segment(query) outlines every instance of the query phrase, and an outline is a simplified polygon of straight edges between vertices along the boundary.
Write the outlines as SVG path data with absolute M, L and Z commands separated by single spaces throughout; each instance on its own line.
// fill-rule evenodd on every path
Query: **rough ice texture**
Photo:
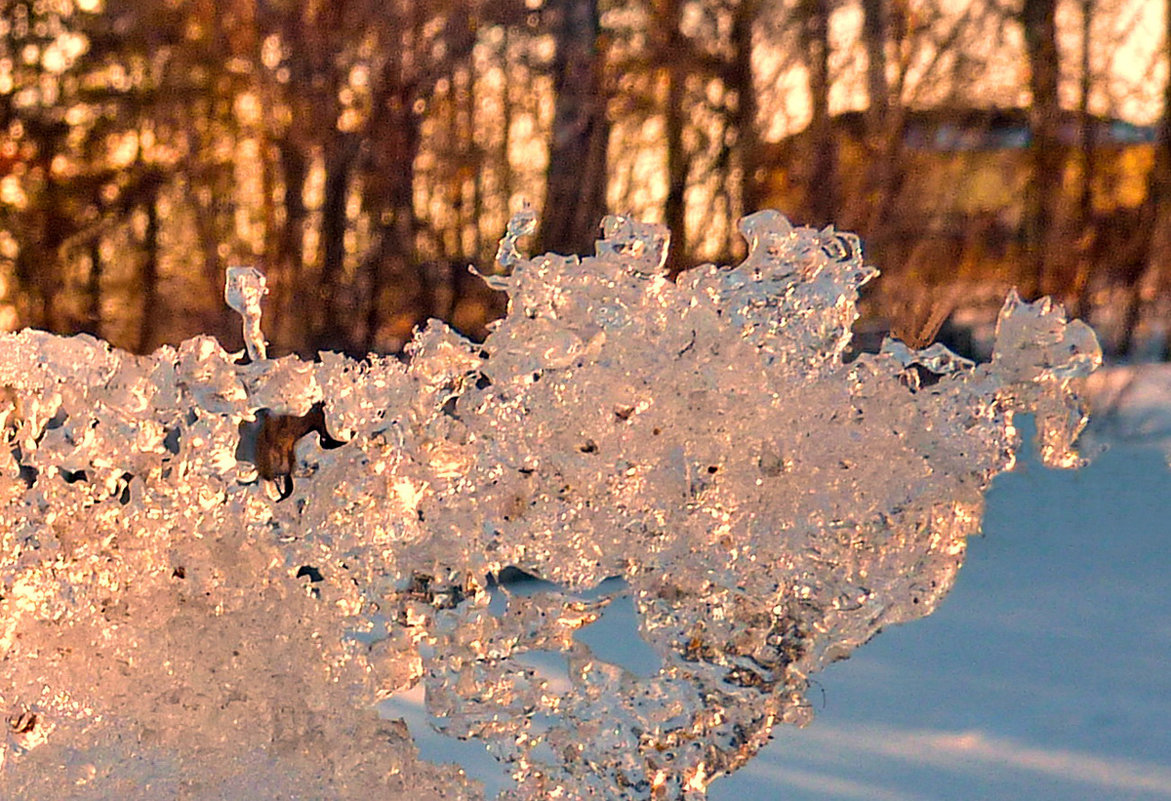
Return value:
M 509 312 L 480 346 L 433 321 L 411 343 L 409 363 L 384 357 L 268 360 L 254 320 L 263 278 L 244 274 L 235 298 L 249 328 L 249 364 L 202 336 L 139 358 L 86 336 L 63 338 L 32 330 L 0 337 L 0 711 L 0 797 L 30 799 L 475 798 L 480 790 L 455 767 L 422 763 L 402 721 L 378 719 L 375 702 L 423 681 L 436 726 L 451 736 L 483 739 L 519 782 L 506 798 L 691 798 L 753 756 L 776 723 L 808 721 L 807 678 L 889 625 L 928 614 L 952 585 L 992 475 L 1009 467 L 1018 444 L 1013 414 L 1034 411 L 1046 463 L 1076 465 L 1071 445 L 1084 420 L 1068 384 L 1101 361 L 1093 334 L 1047 302 L 1004 304 L 994 359 L 977 367 L 937 346 L 918 353 L 896 341 L 846 362 L 858 288 L 873 276 L 852 235 L 794 227 L 773 211 L 743 220 L 751 255 L 735 268 L 704 266 L 667 278 L 665 229 L 611 216 L 594 257 L 522 256 L 515 246 L 533 219 L 517 219 L 500 251 L 512 274 L 490 280 L 510 293 Z M 614 575 L 624 578 L 640 619 L 639 632 L 662 662 L 651 676 L 599 660 L 574 633 L 596 620 L 611 599 L 581 592 Z M 299 440 L 293 494 L 283 501 L 248 459 L 257 415 L 301 415 L 322 400 L 329 433 L 348 444 L 323 451 L 314 432 Z M 557 584 L 546 592 L 518 593 L 489 579 L 510 565 Z M 540 651 L 564 654 L 569 686 L 551 687 L 525 656 Z

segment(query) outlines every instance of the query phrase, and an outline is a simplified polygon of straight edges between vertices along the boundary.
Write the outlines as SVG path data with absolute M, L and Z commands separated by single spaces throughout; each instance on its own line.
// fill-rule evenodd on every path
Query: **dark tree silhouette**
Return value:
M 1024 0 L 1021 13 L 1029 71 L 1028 83 L 1032 98 L 1030 109 L 1031 157 L 1031 177 L 1026 187 L 1023 220 L 1023 239 L 1029 272 L 1023 277 L 1020 289 L 1023 296 L 1032 299 L 1047 291 L 1047 272 L 1052 244 L 1051 236 L 1055 220 L 1055 208 L 1060 198 L 1065 155 L 1060 136 L 1061 109 L 1058 91 L 1060 74 L 1060 66 L 1056 27 L 1057 0 Z
M 556 43 L 552 72 L 556 107 L 552 125 L 545 206 L 538 237 L 540 249 L 563 253 L 591 253 L 597 236 L 599 222 L 606 212 L 607 160 L 610 126 L 607 116 L 608 106 L 605 41 L 601 30 L 597 0 L 550 0 L 547 7 L 548 24 Z
M 831 46 L 829 32 L 830 0 L 801 0 L 799 10 L 802 32 L 801 38 L 807 65 L 811 113 L 806 190 L 808 222 L 817 225 L 828 225 L 835 221 L 839 205 L 837 186 L 837 149 L 829 108 L 829 94 L 831 86 L 829 63 Z

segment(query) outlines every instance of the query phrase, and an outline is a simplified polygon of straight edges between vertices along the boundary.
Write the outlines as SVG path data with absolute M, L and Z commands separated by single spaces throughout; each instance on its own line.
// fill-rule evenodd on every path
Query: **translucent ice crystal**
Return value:
M 532 215 L 515 219 L 500 249 L 510 310 L 480 346 L 433 321 L 410 343 L 410 361 L 323 353 L 317 362 L 266 359 L 259 315 L 262 275 L 233 273 L 226 296 L 245 318 L 247 365 L 205 336 L 139 358 L 84 336 L 65 339 L 32 330 L 0 337 L 0 708 L 8 721 L 0 741 L 0 798 L 473 798 L 480 791 L 458 768 L 421 762 L 403 721 L 379 719 L 375 703 L 423 682 L 429 712 L 444 734 L 482 740 L 517 781 L 501 798 L 699 798 L 713 779 L 747 762 L 778 723 L 808 721 L 807 678 L 887 626 L 929 613 L 951 586 L 982 511 L 982 492 L 1019 446 L 1013 415 L 1034 411 L 1046 462 L 1076 465 L 1072 444 L 1085 419 L 1069 384 L 1101 361 L 1093 334 L 1048 303 L 1006 302 L 993 361 L 978 367 L 937 346 L 916 352 L 897 342 L 845 362 L 859 286 L 874 276 L 852 235 L 794 227 L 773 211 L 742 221 L 751 254 L 736 268 L 704 266 L 667 278 L 665 229 L 611 216 L 594 257 L 521 256 L 515 240 L 533 229 Z M 601 658 L 579 636 L 615 599 L 593 588 L 620 576 L 658 668 L 635 671 Z M 271 446 L 286 458 L 292 495 L 271 492 Z M 550 651 L 564 658 L 565 678 L 554 679 L 532 665 Z M 544 580 L 539 591 L 518 591 L 506 567 Z
M 266 278 L 260 271 L 252 267 L 237 267 L 229 267 L 226 272 L 225 293 L 225 300 L 228 306 L 241 315 L 244 322 L 244 337 L 247 354 L 252 361 L 265 360 L 267 344 L 261 330 L 261 300 L 268 292 Z

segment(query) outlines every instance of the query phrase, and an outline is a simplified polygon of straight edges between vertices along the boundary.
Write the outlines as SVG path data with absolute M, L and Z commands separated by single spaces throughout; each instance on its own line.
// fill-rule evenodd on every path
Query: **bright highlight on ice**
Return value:
M 741 222 L 751 253 L 739 267 L 701 266 L 668 280 L 665 228 L 607 217 L 595 257 L 521 256 L 516 241 L 531 229 L 532 217 L 514 219 L 499 253 L 510 275 L 489 280 L 510 293 L 509 312 L 480 346 L 434 321 L 411 343 L 409 364 L 388 357 L 268 360 L 258 320 L 265 279 L 255 270 L 233 271 L 225 297 L 245 318 L 248 361 L 203 336 L 140 358 L 85 336 L 63 338 L 35 331 L 0 336 L 0 709 L 7 720 L 0 744 L 0 796 L 27 799 L 475 798 L 480 792 L 456 767 L 419 761 L 405 725 L 377 718 L 377 701 L 423 682 L 429 711 L 445 734 L 483 740 L 518 780 L 506 798 L 700 798 L 711 781 L 750 760 L 776 723 L 808 721 L 807 678 L 891 624 L 928 614 L 950 587 L 981 516 L 983 491 L 1019 447 L 1013 414 L 1033 412 L 1047 464 L 1077 465 L 1072 443 L 1085 421 L 1069 383 L 1101 363 L 1094 334 L 1048 303 L 1005 302 L 992 363 L 976 366 L 937 346 L 918 352 L 891 340 L 881 351 L 844 362 L 859 287 L 874 276 L 852 235 L 794 227 L 774 211 Z M 611 599 L 584 592 L 612 575 L 628 582 L 643 638 L 662 661 L 657 673 L 641 676 L 598 658 L 576 633 L 597 619 Z M 256 417 L 305 416 L 321 402 L 329 435 L 347 444 L 323 451 L 316 431 L 296 439 L 293 493 L 282 501 L 256 467 Z M 510 565 L 558 586 L 531 594 L 502 589 L 508 603 L 491 603 L 496 575 Z M 554 688 L 525 659 L 537 651 L 563 655 L 569 684 Z

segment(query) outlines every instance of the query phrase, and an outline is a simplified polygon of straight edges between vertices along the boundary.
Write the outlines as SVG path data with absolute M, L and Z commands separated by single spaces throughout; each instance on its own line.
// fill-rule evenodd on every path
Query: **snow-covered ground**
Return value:
M 1079 471 L 1048 471 L 1028 452 L 1013 473 L 1000 476 L 988 495 L 983 537 L 969 542 L 968 558 L 953 592 L 934 615 L 884 632 L 848 659 L 819 675 L 810 696 L 818 715 L 807 729 L 778 728 L 773 743 L 745 769 L 712 785 L 710 797 L 719 801 L 752 799 L 906 801 L 978 799 L 1056 801 L 1084 799 L 1171 799 L 1171 478 L 1165 451 L 1171 448 L 1171 368 L 1103 370 L 1089 386 L 1097 414 L 1083 450 L 1097 453 L 1091 465 Z M 425 758 L 461 763 L 493 793 L 509 782 L 479 744 L 454 742 L 429 730 L 419 694 L 392 700 L 384 713 L 405 716 Z M 633 610 L 618 604 L 603 619 L 613 658 L 638 670 L 646 648 L 634 640 Z M 623 636 L 628 655 L 613 647 Z

